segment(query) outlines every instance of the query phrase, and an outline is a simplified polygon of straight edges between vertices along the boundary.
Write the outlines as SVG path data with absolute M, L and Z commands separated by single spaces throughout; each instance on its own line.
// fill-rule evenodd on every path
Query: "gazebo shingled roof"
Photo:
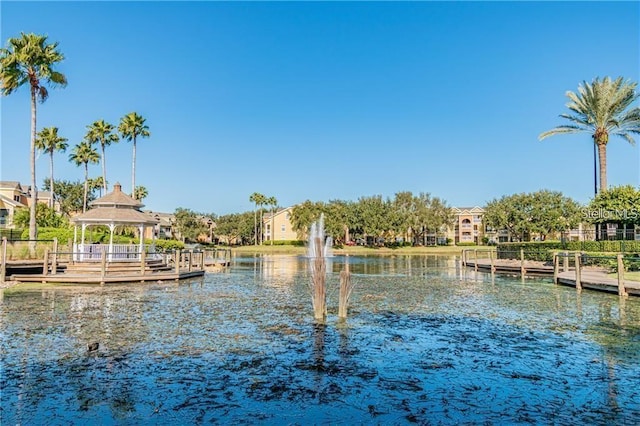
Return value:
M 71 221 L 77 223 L 89 223 L 96 224 L 100 223 L 141 224 L 149 225 L 156 224 L 160 221 L 149 214 L 144 213 L 139 210 L 144 205 L 126 194 L 122 192 L 120 183 L 116 183 L 112 192 L 92 202 L 91 205 L 93 208 L 72 218 Z

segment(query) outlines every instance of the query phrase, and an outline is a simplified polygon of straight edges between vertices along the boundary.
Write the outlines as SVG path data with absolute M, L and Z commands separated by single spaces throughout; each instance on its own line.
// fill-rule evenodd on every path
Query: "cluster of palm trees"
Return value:
M 0 48 L 0 72 L 1 92 L 3 96 L 8 96 L 23 86 L 29 87 L 31 98 L 31 136 L 30 153 L 31 185 L 34 201 L 30 207 L 29 238 L 32 242 L 32 252 L 35 248 L 35 241 L 37 237 L 36 218 L 37 190 L 36 179 L 36 150 L 50 154 L 50 181 L 52 196 L 55 190 L 53 175 L 53 153 L 67 150 L 67 139 L 59 135 L 57 127 L 46 127 L 37 133 L 37 101 L 44 102 L 48 97 L 48 86 L 66 86 L 67 82 L 66 76 L 55 69 L 64 59 L 64 55 L 58 50 L 58 42 L 48 43 L 47 36 L 31 33 L 21 33 L 20 37 L 8 38 L 7 48 Z M 84 140 L 74 147 L 69 159 L 79 166 L 84 166 L 85 173 L 84 200 L 83 212 L 85 211 L 88 187 L 88 164 L 102 162 L 102 183 L 104 191 L 107 191 L 105 147 L 123 138 L 133 143 L 132 178 L 132 196 L 146 195 L 146 190 L 142 186 L 138 191 L 135 184 L 136 142 L 138 137 L 149 137 L 150 133 L 144 118 L 133 111 L 121 119 L 116 133 L 115 127 L 103 120 L 99 120 L 89 125 Z M 94 147 L 93 144 L 101 146 L 101 156 Z
M 79 166 L 84 166 L 85 174 L 85 181 L 83 211 L 85 211 L 88 188 L 88 165 L 101 163 L 102 171 L 102 183 L 104 192 L 108 192 L 108 183 L 106 173 L 106 161 L 105 148 L 110 145 L 119 142 L 121 138 L 133 142 L 132 177 L 132 198 L 139 199 L 146 197 L 146 188 L 135 186 L 136 141 L 138 137 L 149 137 L 150 133 L 144 118 L 133 111 L 121 118 L 118 128 L 102 119 L 98 120 L 87 126 L 87 131 L 82 142 L 75 146 L 69 158 L 73 162 Z M 94 146 L 100 146 L 100 155 Z M 50 180 L 53 182 L 53 175 Z
M 262 206 L 271 206 L 271 220 L 270 241 L 272 246 L 273 244 L 274 231 L 273 227 L 274 215 L 278 203 L 276 198 L 272 196 L 268 197 L 258 192 L 254 192 L 249 196 L 249 201 L 255 204 L 254 215 L 254 245 L 263 244 L 264 233 L 262 228 L 263 226 L 263 213 Z M 257 213 L 259 209 L 260 213 L 260 232 L 258 233 Z

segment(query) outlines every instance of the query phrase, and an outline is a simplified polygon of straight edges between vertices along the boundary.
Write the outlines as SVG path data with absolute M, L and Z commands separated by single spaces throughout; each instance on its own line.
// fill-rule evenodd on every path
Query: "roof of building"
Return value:
M 92 208 L 86 212 L 73 217 L 71 221 L 76 223 L 97 224 L 118 224 L 139 225 L 156 224 L 160 222 L 159 220 L 149 214 L 138 210 L 143 205 L 122 192 L 120 184 L 115 184 L 112 192 L 96 200 L 91 204 Z
M 103 207 L 114 206 L 118 206 L 122 207 L 126 206 L 130 207 L 139 208 L 143 207 L 144 205 L 130 196 L 122 192 L 120 183 L 115 183 L 113 191 L 100 198 L 97 199 L 90 203 L 90 206 L 94 207 L 105 206 Z
M 14 207 L 26 207 L 26 205 L 20 202 L 14 200 L 1 194 L 0 195 L 0 199 L 4 204 L 8 204 Z
M 0 188 L 7 189 L 18 189 L 22 191 L 22 187 L 18 181 L 0 181 Z

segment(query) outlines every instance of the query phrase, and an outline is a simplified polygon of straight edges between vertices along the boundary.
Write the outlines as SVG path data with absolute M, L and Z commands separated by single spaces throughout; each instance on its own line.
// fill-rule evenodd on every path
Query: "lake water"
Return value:
M 33 287 L 4 290 L 0 299 L 1 342 L 0 421 L 1 425 L 136 424 L 479 424 L 637 424 L 640 414 L 640 298 L 621 299 L 617 296 L 556 286 L 550 280 L 497 276 L 461 268 L 454 257 L 414 256 L 348 257 L 355 288 L 346 322 L 337 320 L 337 290 L 339 275 L 347 258 L 335 257 L 329 266 L 329 314 L 325 325 L 314 324 L 309 288 L 310 276 L 305 258 L 291 256 L 237 257 L 230 271 L 190 281 L 130 285 Z M 99 350 L 89 352 L 86 345 L 98 341 Z

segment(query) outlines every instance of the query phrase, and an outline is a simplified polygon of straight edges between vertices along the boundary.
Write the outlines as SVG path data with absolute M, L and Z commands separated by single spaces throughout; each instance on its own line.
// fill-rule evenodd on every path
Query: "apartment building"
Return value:
M 14 228 L 13 221 L 14 214 L 17 209 L 30 207 L 33 199 L 31 196 L 31 187 L 27 185 L 22 185 L 16 181 L 0 181 L 0 228 Z M 58 211 L 60 207 L 58 202 L 53 202 L 51 192 L 45 191 L 38 191 L 37 196 L 37 201 L 53 207 Z
M 298 239 L 298 234 L 294 231 L 290 220 L 293 207 L 288 207 L 279 210 L 274 213 L 265 213 L 263 216 L 263 224 L 264 242 L 267 243 L 272 240 L 275 241 L 289 241 Z

